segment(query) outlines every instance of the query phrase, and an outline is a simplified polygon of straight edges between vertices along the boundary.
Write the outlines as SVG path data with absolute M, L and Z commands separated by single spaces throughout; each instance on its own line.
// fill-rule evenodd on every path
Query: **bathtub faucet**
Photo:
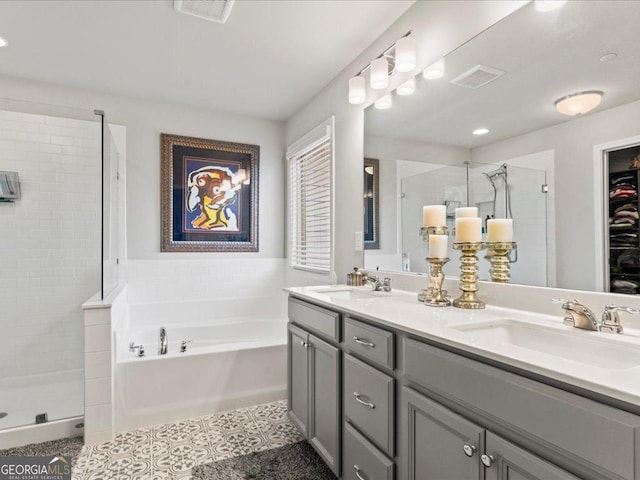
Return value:
M 168 342 L 166 328 L 161 326 L 160 330 L 159 339 L 159 347 L 158 351 L 159 355 L 164 355 L 168 353 Z

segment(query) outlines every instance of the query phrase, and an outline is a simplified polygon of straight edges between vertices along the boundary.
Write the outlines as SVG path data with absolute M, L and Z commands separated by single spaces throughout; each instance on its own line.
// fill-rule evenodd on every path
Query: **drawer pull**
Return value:
M 484 454 L 482 455 L 481 456 L 481 461 L 485 468 L 489 468 L 493 465 L 494 461 L 494 457 L 490 455 Z
M 361 404 L 370 408 L 370 409 L 374 409 L 376 405 L 370 402 L 367 402 L 361 399 L 361 395 L 356 392 L 354 392 L 353 395 L 356 401 Z
M 367 480 L 366 477 L 362 476 L 360 467 L 357 465 L 353 465 L 356 477 L 360 480 Z
M 468 457 L 473 457 L 477 449 L 475 446 L 467 444 L 466 443 L 463 447 L 464 454 Z
M 361 345 L 364 345 L 373 348 L 375 348 L 375 344 L 365 339 L 365 340 L 358 338 L 360 337 L 354 336 L 353 339 L 355 342 Z

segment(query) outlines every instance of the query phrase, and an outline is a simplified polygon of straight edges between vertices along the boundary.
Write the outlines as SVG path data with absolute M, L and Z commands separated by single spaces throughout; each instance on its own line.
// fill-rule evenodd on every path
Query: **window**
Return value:
M 288 147 L 287 156 L 289 179 L 289 249 L 290 267 L 330 274 L 332 267 L 333 220 L 332 203 L 333 138 L 334 122 L 332 117 Z

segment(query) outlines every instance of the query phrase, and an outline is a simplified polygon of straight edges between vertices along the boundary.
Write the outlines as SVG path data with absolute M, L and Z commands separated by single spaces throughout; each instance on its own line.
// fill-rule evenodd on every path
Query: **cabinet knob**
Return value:
M 494 461 L 494 457 L 490 455 L 484 454 L 482 455 L 481 456 L 481 461 L 485 468 L 489 468 L 493 465 Z
M 356 477 L 360 480 L 368 480 L 361 474 L 361 470 L 359 466 L 357 465 L 353 465 Z
M 304 348 L 306 349 L 310 347 L 312 345 L 308 342 L 302 341 L 300 342 L 303 347 Z
M 468 457 L 472 457 L 474 456 L 477 449 L 475 446 L 467 444 L 466 443 L 463 447 L 464 454 Z

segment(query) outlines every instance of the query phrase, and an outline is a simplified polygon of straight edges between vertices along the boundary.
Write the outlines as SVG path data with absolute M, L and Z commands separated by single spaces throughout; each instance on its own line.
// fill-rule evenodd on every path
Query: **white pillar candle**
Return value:
M 429 235 L 429 250 L 428 254 L 429 258 L 446 258 L 448 250 L 448 235 L 434 235 Z
M 478 217 L 478 208 L 476 207 L 461 207 L 455 209 L 455 214 L 456 218 Z
M 465 242 L 480 242 L 482 237 L 482 219 L 475 217 L 464 217 L 462 218 L 456 218 L 455 223 L 456 228 L 455 241 L 460 243 Z
M 487 242 L 513 242 L 513 219 L 489 219 L 487 222 Z
M 428 206 L 423 206 L 423 227 L 431 227 L 446 226 L 446 206 L 442 205 L 432 205 Z

